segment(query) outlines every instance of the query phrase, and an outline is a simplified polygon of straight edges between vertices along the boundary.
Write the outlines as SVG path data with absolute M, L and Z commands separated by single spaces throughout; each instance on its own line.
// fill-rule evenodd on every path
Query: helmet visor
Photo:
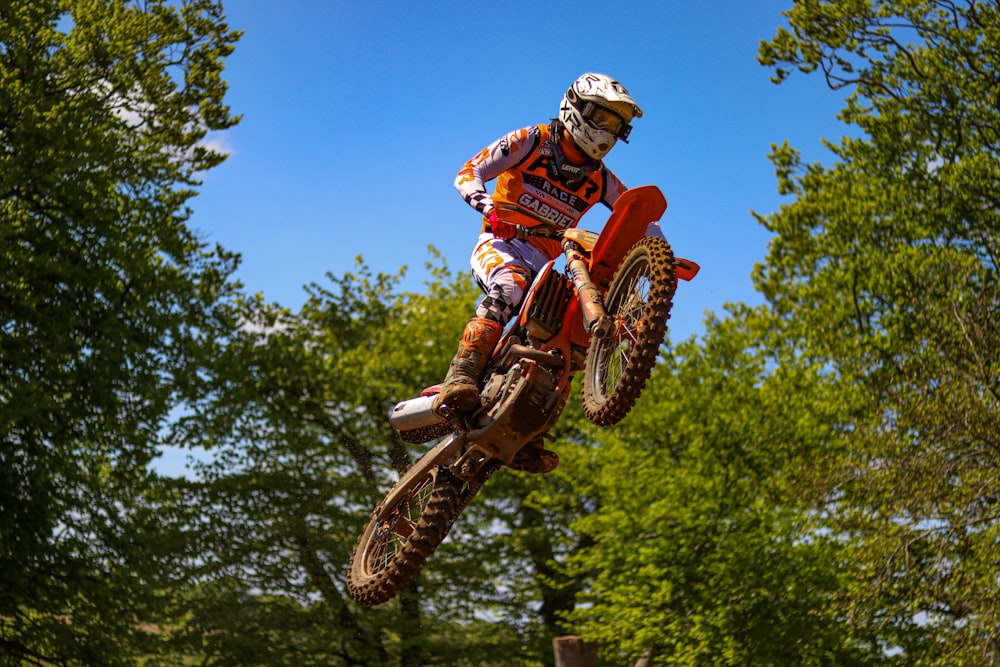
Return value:
M 587 103 L 583 113 L 584 117 L 592 124 L 611 133 L 616 137 L 627 141 L 631 127 L 622 116 L 608 108 L 592 103 Z

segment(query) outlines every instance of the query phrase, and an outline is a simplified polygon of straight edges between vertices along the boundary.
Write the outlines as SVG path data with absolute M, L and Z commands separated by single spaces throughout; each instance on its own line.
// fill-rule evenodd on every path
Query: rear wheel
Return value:
M 348 577 L 348 588 L 352 597 L 360 603 L 371 606 L 378 605 L 392 598 L 409 583 L 446 536 L 455 521 L 498 465 L 491 461 L 473 484 L 467 484 L 452 474 L 449 468 L 437 464 L 433 456 L 424 456 L 408 469 L 372 513 L 351 556 Z
M 639 396 L 655 364 L 666 330 L 676 284 L 673 253 L 668 243 L 661 237 L 645 237 L 635 244 L 624 257 L 605 295 L 606 312 L 615 319 L 615 327 L 609 338 L 592 340 L 588 350 L 583 389 L 583 407 L 588 419 L 600 426 L 614 425 L 626 416 Z

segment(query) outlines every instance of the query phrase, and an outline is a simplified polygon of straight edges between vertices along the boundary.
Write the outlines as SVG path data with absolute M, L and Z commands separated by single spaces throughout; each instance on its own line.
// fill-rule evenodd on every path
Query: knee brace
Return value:
M 520 267 L 502 267 L 494 273 L 486 290 L 486 294 L 476 309 L 476 316 L 498 321 L 502 326 L 506 324 L 520 305 L 530 280 L 530 272 Z

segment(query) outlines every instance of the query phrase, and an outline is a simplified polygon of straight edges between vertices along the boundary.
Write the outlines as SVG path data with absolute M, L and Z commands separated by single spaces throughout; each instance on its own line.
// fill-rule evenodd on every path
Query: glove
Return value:
M 492 234 L 496 237 L 505 240 L 513 239 L 516 235 L 517 230 L 516 225 L 500 219 L 495 210 L 492 210 L 487 218 Z

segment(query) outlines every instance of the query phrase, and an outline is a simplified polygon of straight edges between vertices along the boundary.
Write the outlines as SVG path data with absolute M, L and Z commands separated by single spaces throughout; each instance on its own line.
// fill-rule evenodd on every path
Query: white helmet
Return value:
M 587 73 L 578 78 L 567 91 L 561 103 L 559 119 L 581 149 L 596 160 L 602 159 L 611 149 L 619 138 L 626 142 L 631 129 L 630 121 L 642 115 L 642 111 L 624 87 L 616 80 L 603 74 Z

